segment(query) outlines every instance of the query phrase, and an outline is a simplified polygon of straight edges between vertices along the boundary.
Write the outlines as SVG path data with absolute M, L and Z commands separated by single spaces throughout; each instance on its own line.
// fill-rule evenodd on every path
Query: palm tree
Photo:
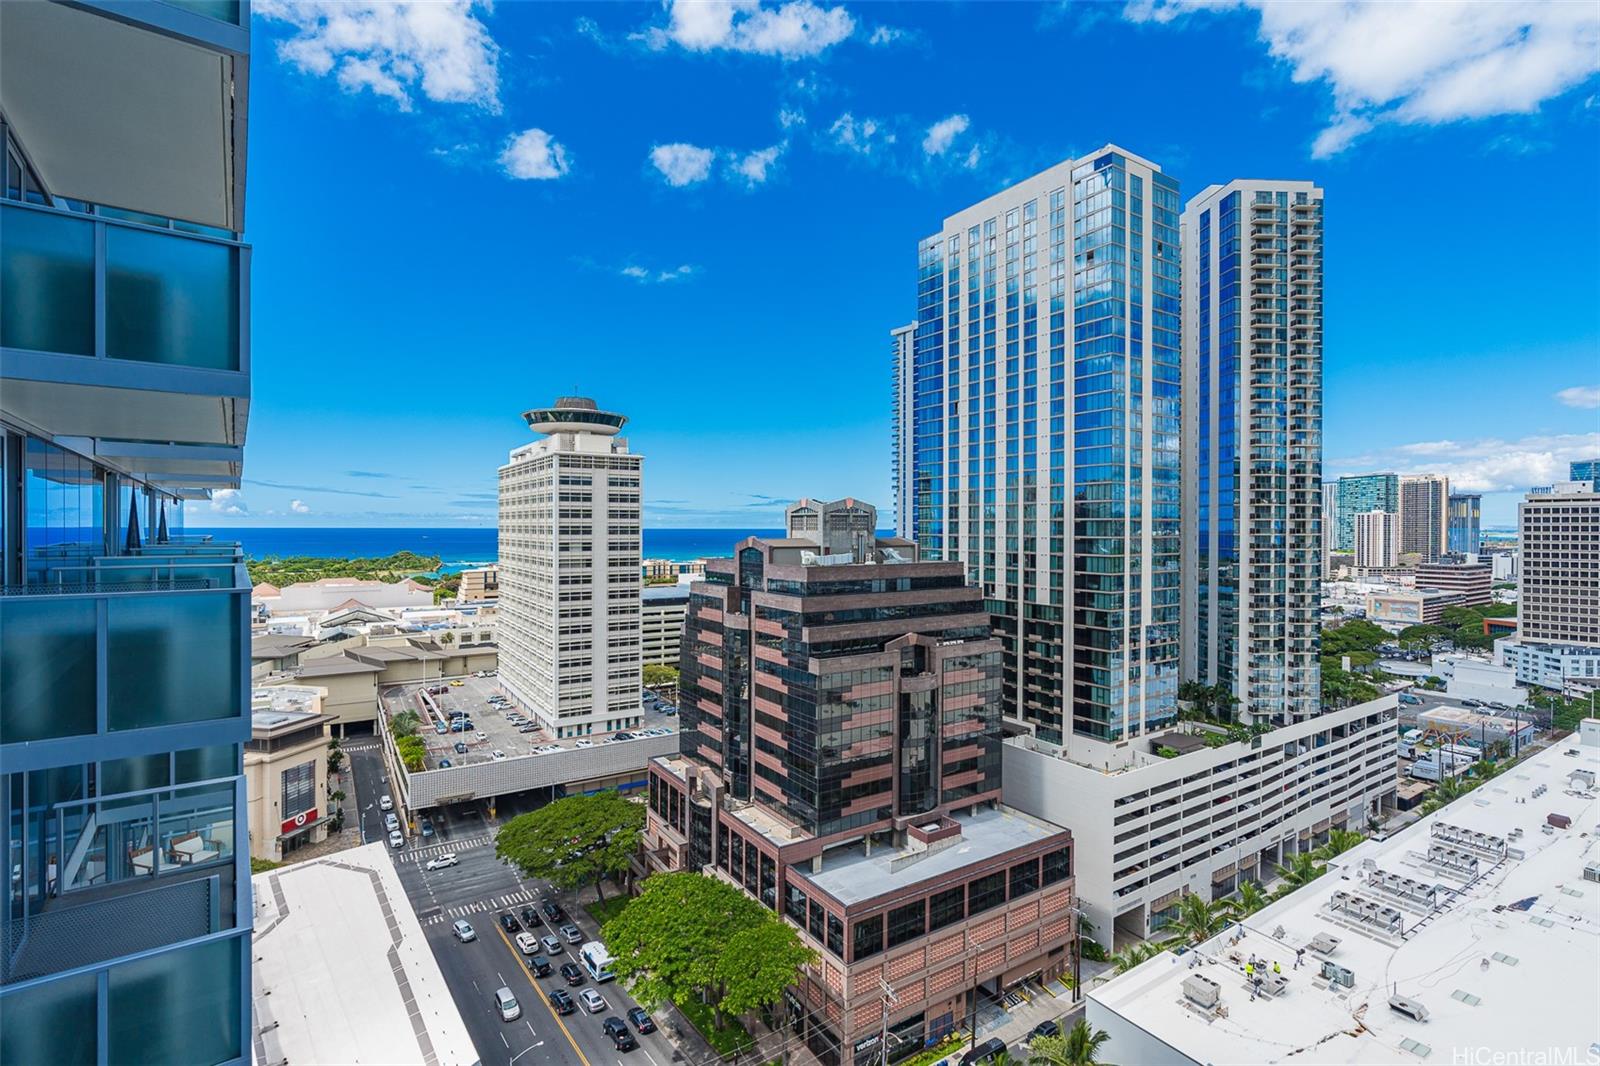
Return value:
M 1237 898 L 1231 898 L 1221 902 L 1229 918 L 1236 920 L 1254 913 L 1264 907 L 1269 901 L 1268 895 L 1261 890 L 1260 886 L 1251 881 L 1244 881 L 1239 885 Z
M 1028 1062 L 1030 1066 L 1095 1066 L 1098 1062 L 1098 1052 L 1110 1037 L 1105 1031 L 1091 1028 L 1081 1017 L 1067 1033 L 1061 1036 L 1036 1038 L 1030 1045 Z
M 1112 956 L 1114 972 L 1120 975 L 1126 973 L 1159 953 L 1163 950 L 1162 946 L 1148 941 L 1139 941 Z
M 1423 814 L 1431 813 L 1462 797 L 1471 789 L 1472 785 L 1459 776 L 1451 776 L 1436 782 L 1423 804 L 1421 809 Z
M 1277 866 L 1277 873 L 1285 883 L 1276 891 L 1275 896 L 1285 895 L 1312 882 L 1326 872 L 1326 866 L 1318 863 L 1313 853 L 1301 852 L 1292 857 L 1288 866 L 1281 865 Z
M 1182 945 L 1197 946 L 1223 930 L 1230 923 L 1226 906 L 1220 902 L 1213 903 L 1194 893 L 1187 893 L 1180 898 L 1177 917 L 1166 927 L 1173 935 L 1164 942 L 1164 946 L 1174 947 Z
M 1330 831 L 1327 841 L 1313 853 L 1318 858 L 1325 860 L 1330 859 L 1349 850 L 1366 839 L 1360 832 L 1343 829 L 1335 828 Z

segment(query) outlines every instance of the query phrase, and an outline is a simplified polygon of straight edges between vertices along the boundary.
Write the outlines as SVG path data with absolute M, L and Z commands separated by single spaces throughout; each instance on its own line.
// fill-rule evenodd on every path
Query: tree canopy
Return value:
M 642 669 L 642 678 L 644 685 L 651 687 L 666 687 L 675 686 L 678 681 L 678 670 L 672 666 L 657 664 L 645 664 Z
M 1109 1039 L 1109 1034 L 1104 1030 L 1092 1028 L 1084 1018 L 1080 1018 L 1065 1034 L 1057 1036 L 1037 1036 L 1030 1042 L 1028 1060 L 1029 1066 L 1094 1066 L 1099 1062 L 1098 1055 L 1102 1047 Z
M 524 878 L 541 878 L 569 892 L 592 882 L 603 899 L 602 880 L 624 874 L 637 847 L 645 818 L 645 806 L 624 798 L 613 789 L 597 793 L 559 799 L 538 810 L 518 816 L 505 823 L 496 835 L 496 854 L 516 866 Z
M 603 927 L 601 935 L 613 957 L 613 970 L 628 983 L 634 996 L 645 1003 L 669 1001 L 682 1005 L 698 998 L 716 1005 L 719 1028 L 725 1013 L 740 1014 L 779 1002 L 784 991 L 798 980 L 801 968 L 815 958 L 790 925 L 739 889 L 717 878 L 694 872 L 659 873 L 644 881 L 641 893 Z
M 252 560 L 247 564 L 252 585 L 264 582 L 279 586 L 331 577 L 347 577 L 368 580 L 396 580 L 408 576 L 435 573 L 443 563 L 440 557 L 420 555 L 409 551 L 401 551 L 387 556 L 342 558 L 308 556 L 270 557 Z

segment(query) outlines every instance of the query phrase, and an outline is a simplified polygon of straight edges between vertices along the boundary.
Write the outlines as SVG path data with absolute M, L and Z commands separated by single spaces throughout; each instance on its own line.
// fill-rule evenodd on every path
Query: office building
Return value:
M 910 1049 L 938 1040 L 965 1021 L 977 996 L 998 1000 L 1025 980 L 1054 977 L 1068 964 L 1073 936 L 1072 842 L 1066 830 L 1001 805 L 1001 644 L 990 632 L 981 590 L 966 584 L 961 562 L 921 561 L 912 541 L 859 536 L 876 525 L 872 507 L 848 500 L 837 506 L 803 500 L 787 509 L 785 539 L 739 541 L 732 558 L 708 561 L 706 580 L 693 585 L 680 671 L 681 753 L 651 760 L 644 869 L 717 871 L 787 917 L 818 956 L 789 998 L 789 1011 L 809 1049 L 825 1064 L 865 1064 L 881 1056 L 884 1030 Z
M 911 448 L 913 437 L 912 421 L 914 404 L 912 398 L 915 322 L 891 330 L 891 356 L 892 378 L 891 414 L 892 434 L 891 477 L 895 508 L 896 534 L 901 537 L 915 539 L 914 522 L 914 492 L 911 479 Z
M 497 599 L 499 594 L 498 573 L 498 566 L 488 566 L 461 570 L 459 576 L 460 580 L 455 600 L 459 603 L 471 603 Z
M 1481 494 L 1471 493 L 1451 493 L 1448 498 L 1447 539 L 1447 550 L 1452 554 L 1466 555 L 1479 553 L 1481 546 Z
M 1522 642 L 1600 647 L 1600 494 L 1594 481 L 1557 483 L 1549 493 L 1531 493 L 1518 505 L 1521 569 L 1519 589 L 1519 638 Z
M 327 764 L 330 724 L 335 717 L 322 711 L 326 688 L 286 685 L 257 688 L 252 695 L 252 729 L 243 760 L 249 807 L 248 825 L 251 857 L 267 861 L 278 861 L 297 848 L 325 840 L 336 812 L 324 807 L 323 798 L 329 795 Z
M 239 487 L 250 397 L 250 248 L 243 244 L 249 27 L 237 3 L 0 3 L 0 471 L 0 822 L 8 873 L 0 919 L 0 1063 L 242 1062 L 249 1059 L 251 895 L 242 748 L 249 739 L 249 582 L 239 546 L 185 533 L 185 511 L 215 491 Z
M 1587 646 L 1522 643 L 1514 637 L 1495 640 L 1496 660 L 1513 669 L 1515 678 L 1520 683 L 1562 692 L 1571 682 L 1592 686 L 1600 684 L 1600 646 Z
M 1393 568 L 1399 565 L 1399 551 L 1398 516 L 1393 512 L 1374 510 L 1353 515 L 1355 563 L 1358 568 Z
M 1322 489 L 1322 556 L 1323 564 L 1322 575 L 1325 580 L 1333 576 L 1334 565 L 1333 558 L 1335 553 L 1339 526 L 1338 481 L 1323 482 Z
M 499 472 L 499 676 L 502 687 L 559 739 L 624 729 L 639 725 L 641 670 L 641 456 L 629 452 L 626 440 L 618 435 L 626 419 L 624 415 L 599 410 L 592 399 L 562 396 L 552 407 L 527 411 L 523 418 L 542 439 L 515 449 Z
M 1449 512 L 1449 496 L 1448 479 L 1435 475 L 1407 475 L 1400 478 L 1400 550 L 1402 554 L 1417 554 L 1424 563 L 1436 560 L 1447 550 Z
M 1464 605 L 1462 594 L 1458 592 L 1449 592 L 1434 588 L 1417 588 L 1410 590 L 1398 590 L 1369 593 L 1364 600 L 1368 621 L 1400 628 L 1415 625 L 1437 625 L 1442 621 L 1444 608 Z
M 1308 1063 L 1389 1066 L 1401 1063 L 1581 1061 L 1595 1040 L 1594 1004 L 1600 1001 L 1600 974 L 1592 938 L 1600 876 L 1589 831 L 1600 819 L 1600 723 L 1590 718 L 1579 731 L 1524 759 L 1509 773 L 1386 837 L 1374 837 L 1329 861 L 1329 872 L 1180 955 L 1165 952 L 1088 992 L 1087 1023 L 1109 1035 L 1099 1057 L 1108 1062 L 1177 1066 L 1217 1063 Z M 1259 986 L 1245 971 L 1253 958 Z
M 912 527 L 923 556 L 961 562 L 986 595 L 1005 654 L 1005 714 L 1044 737 L 1115 743 L 1175 720 L 1179 659 L 1179 354 L 1181 343 L 1178 185 L 1156 165 L 1112 145 L 1054 166 L 946 218 L 940 231 L 920 242 L 912 374 L 897 401 L 910 418 L 910 438 L 899 458 L 902 486 L 910 476 Z
M 1399 477 L 1394 474 L 1381 473 L 1339 477 L 1338 482 L 1338 536 L 1335 547 L 1339 552 L 1352 553 L 1356 550 L 1355 520 L 1357 515 L 1376 510 L 1397 514 L 1399 510 Z
M 1569 465 L 1569 480 L 1574 482 L 1583 481 L 1600 481 L 1600 458 L 1592 458 L 1583 460 L 1572 461 Z
M 1371 702 L 1327 711 L 1258 736 L 1228 740 L 1222 728 L 1194 722 L 1115 751 L 1116 759 L 1096 766 L 1064 758 L 1060 748 L 1030 737 L 1010 738 L 1003 746 L 1004 798 L 1009 805 L 1072 830 L 1075 844 L 1075 883 L 1090 936 L 1109 950 L 1133 937 L 1160 937 L 1185 892 L 1220 901 L 1246 880 L 1260 885 L 1276 878 L 1276 867 L 1324 842 L 1331 827 L 1365 832 L 1370 818 L 1393 809 L 1396 786 L 1396 696 Z
M 1462 606 L 1483 606 L 1493 602 L 1492 589 L 1493 579 L 1492 566 L 1486 562 L 1445 562 L 1420 563 L 1415 571 L 1415 589 L 1436 589 L 1460 594 Z
M 680 644 L 689 597 L 689 586 L 682 584 L 645 587 L 642 593 L 641 659 L 643 664 L 677 667 L 680 656 Z
M 1242 720 L 1287 723 L 1320 711 L 1319 614 L 1325 503 L 1321 465 L 1322 383 L 1322 191 L 1310 182 L 1239 180 L 1209 187 L 1187 204 L 1182 217 L 1184 287 L 1183 450 L 1183 679 L 1232 690 Z

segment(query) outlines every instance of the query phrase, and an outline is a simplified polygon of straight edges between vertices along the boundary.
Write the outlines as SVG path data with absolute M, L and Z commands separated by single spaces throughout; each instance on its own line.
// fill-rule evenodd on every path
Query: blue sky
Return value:
M 1013 181 L 1111 140 L 1177 175 L 1185 198 L 1231 177 L 1303 177 L 1326 188 L 1325 471 L 1436 470 L 1487 497 L 1486 522 L 1510 522 L 1517 488 L 1563 476 L 1567 459 L 1600 452 L 1600 21 L 1593 4 L 1240 4 L 1193 12 L 1186 3 L 1113 5 L 766 3 L 413 5 L 255 0 L 246 235 L 253 242 L 254 394 L 244 485 L 190 520 L 195 525 L 493 525 L 496 467 L 529 436 L 519 413 L 574 389 L 630 416 L 629 440 L 646 457 L 647 522 L 683 526 L 770 526 L 788 497 L 854 495 L 889 505 L 889 328 L 913 318 L 915 245 L 949 214 Z

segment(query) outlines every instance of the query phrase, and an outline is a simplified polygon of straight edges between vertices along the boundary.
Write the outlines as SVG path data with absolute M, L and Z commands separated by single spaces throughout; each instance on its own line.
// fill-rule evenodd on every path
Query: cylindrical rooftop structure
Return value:
M 616 413 L 601 411 L 591 398 L 568 396 L 559 398 L 552 407 L 533 409 L 525 412 L 523 417 L 533 431 L 547 435 L 562 433 L 590 433 L 600 435 L 617 435 L 627 420 L 626 416 Z

